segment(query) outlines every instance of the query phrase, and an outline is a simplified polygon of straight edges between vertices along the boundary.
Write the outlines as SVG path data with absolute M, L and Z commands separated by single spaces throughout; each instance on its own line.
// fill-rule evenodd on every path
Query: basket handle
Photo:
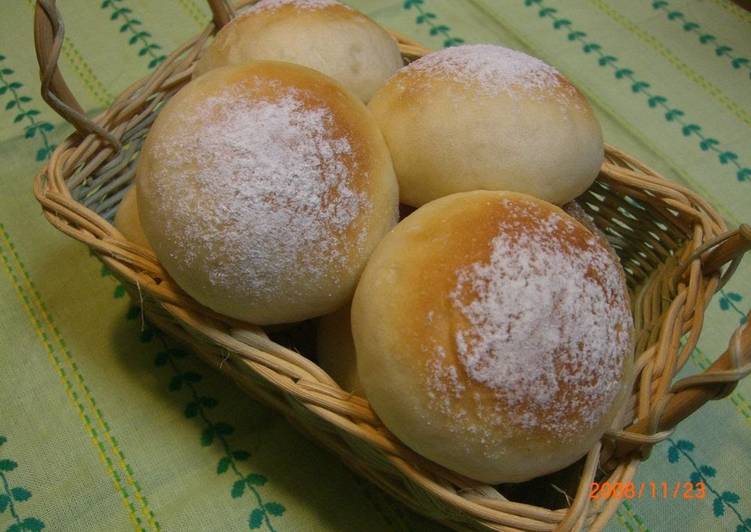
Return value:
M 672 386 L 658 423 L 657 432 L 671 429 L 687 417 L 703 406 L 707 401 L 725 398 L 734 390 L 740 380 L 751 374 L 751 315 L 750 311 L 743 324 L 739 326 L 731 337 L 728 347 L 720 357 L 703 373 L 682 379 Z
M 34 24 L 34 37 L 37 60 L 40 68 L 41 90 L 41 95 L 45 102 L 64 119 L 75 127 L 79 134 L 85 136 L 91 134 L 96 135 L 109 144 L 119 152 L 122 147 L 120 141 L 110 133 L 87 117 L 65 82 L 58 67 L 58 61 L 64 38 L 64 25 L 60 14 L 56 6 L 55 0 L 37 0 L 35 9 Z
M 233 8 L 227 0 L 207 0 L 212 13 L 212 17 L 214 25 L 217 31 L 226 25 L 234 17 L 235 13 Z
M 122 146 L 120 140 L 86 116 L 83 110 L 66 83 L 58 66 L 58 62 L 64 39 L 65 30 L 62 18 L 54 0 L 36 0 L 34 23 L 34 37 L 37 60 L 40 67 L 41 95 L 44 100 L 55 112 L 72 125 L 83 136 L 94 134 L 120 152 Z M 219 29 L 229 22 L 235 14 L 232 8 L 225 0 L 208 0 L 215 28 Z
M 729 262 L 730 266 L 721 277 L 720 287 L 722 287 L 732 274 L 745 253 L 751 250 L 751 226 L 742 223 L 736 230 L 727 232 L 696 249 L 682 264 L 678 271 L 681 276 L 694 260 L 699 257 L 704 275 L 711 275 L 718 272 Z
M 739 381 L 751 373 L 751 310 L 745 320 L 735 331 L 730 340 L 728 347 L 718 359 L 702 373 L 682 379 L 674 384 L 657 409 L 658 415 L 651 419 L 653 425 L 649 427 L 650 419 L 641 420 L 626 430 L 633 433 L 650 434 L 669 430 L 703 406 L 707 401 L 724 398 L 733 391 Z M 719 272 L 727 263 L 731 264 L 721 278 L 720 287 L 739 263 L 745 253 L 751 249 L 751 227 L 743 223 L 739 228 L 723 235 L 696 250 L 684 263 L 684 267 L 697 258 L 701 260 L 703 273 L 707 275 Z

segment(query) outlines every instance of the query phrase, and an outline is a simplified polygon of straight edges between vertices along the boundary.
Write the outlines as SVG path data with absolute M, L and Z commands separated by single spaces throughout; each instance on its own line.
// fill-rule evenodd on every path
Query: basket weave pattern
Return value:
M 578 474 L 578 488 L 568 508 L 556 510 L 508 500 L 496 489 L 457 475 L 416 455 L 386 430 L 365 400 L 341 390 L 326 373 L 305 357 L 270 340 L 260 328 L 221 316 L 195 302 L 170 279 L 151 251 L 129 242 L 109 223 L 134 175 L 136 160 L 143 141 L 162 104 L 190 80 L 195 61 L 216 27 L 230 18 L 222 2 L 211 2 L 216 22 L 170 55 L 153 74 L 131 86 L 93 123 L 81 115 L 55 68 L 63 33 L 53 2 L 43 0 L 37 8 L 37 42 L 45 99 L 79 129 L 56 149 L 47 165 L 35 179 L 34 191 L 50 224 L 89 247 L 124 284 L 149 320 L 166 333 L 189 345 L 209 363 L 218 367 L 252 396 L 275 408 L 305 433 L 337 453 L 346 464 L 416 510 L 453 528 L 472 530 L 573 530 L 603 527 L 618 507 L 618 499 L 590 501 L 589 486 L 594 479 L 626 483 L 654 444 L 668 437 L 670 428 L 709 399 L 729 394 L 737 380 L 751 372 L 751 334 L 748 327 L 735 333 L 728 349 L 705 374 L 672 383 L 697 343 L 707 303 L 732 273 L 751 240 L 748 226 L 730 234 L 718 213 L 697 194 L 667 180 L 615 148 L 606 148 L 606 160 L 594 185 L 579 200 L 620 256 L 627 276 L 637 334 L 635 384 L 627 405 L 611 431 L 588 454 Z M 428 52 L 415 43 L 396 35 L 406 61 Z

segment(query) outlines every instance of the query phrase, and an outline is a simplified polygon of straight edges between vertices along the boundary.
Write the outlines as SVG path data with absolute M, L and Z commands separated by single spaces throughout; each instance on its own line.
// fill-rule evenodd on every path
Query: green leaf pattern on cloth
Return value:
M 425 0 L 405 0 L 403 6 L 405 10 L 414 10 L 417 14 L 415 21 L 418 25 L 427 25 L 429 28 L 429 36 L 434 37 L 439 36 L 443 38 L 443 46 L 446 47 L 456 46 L 465 43 L 464 39 L 452 35 L 450 27 L 443 23 L 437 22 L 438 16 L 434 13 L 425 9 Z
M 217 463 L 216 470 L 217 475 L 231 474 L 235 479 L 231 485 L 230 496 L 237 500 L 247 493 L 252 500 L 253 505 L 248 522 L 251 529 L 264 527 L 272 532 L 277 530 L 272 522 L 272 517 L 281 517 L 286 510 L 284 505 L 275 501 L 265 501 L 258 488 L 266 484 L 268 478 L 258 473 L 242 473 L 240 463 L 247 461 L 250 456 L 250 452 L 232 446 L 227 437 L 235 433 L 235 428 L 228 422 L 215 420 L 210 411 L 218 405 L 218 401 L 212 397 L 204 395 L 200 392 L 199 384 L 204 377 L 198 372 L 184 370 L 181 366 L 181 360 L 189 356 L 189 351 L 170 346 L 163 334 L 154 330 L 152 335 L 147 336 L 143 343 L 151 342 L 154 338 L 158 338 L 164 348 L 155 355 L 154 365 L 159 368 L 167 368 L 170 373 L 168 388 L 172 392 L 180 392 L 189 399 L 184 409 L 184 417 L 197 420 L 201 427 L 200 436 L 200 446 L 207 447 L 216 444 L 221 448 L 224 454 Z M 141 313 L 137 309 L 127 313 L 132 320 Z
M 747 58 L 734 53 L 733 48 L 718 41 L 718 37 L 712 33 L 706 32 L 698 22 L 687 19 L 686 15 L 682 12 L 671 7 L 670 2 L 663 0 L 659 0 L 650 2 L 653 9 L 661 12 L 665 15 L 667 19 L 681 25 L 682 28 L 685 32 L 694 34 L 700 43 L 706 45 L 715 47 L 715 55 L 720 58 L 727 58 L 731 67 L 735 70 L 745 71 L 748 79 L 751 79 L 751 61 Z
M 689 479 L 693 483 L 702 482 L 705 486 L 709 496 L 711 495 L 713 513 L 716 518 L 722 518 L 728 512 L 733 515 L 738 522 L 736 530 L 745 530 L 748 519 L 743 517 L 737 507 L 741 497 L 736 493 L 728 490 L 720 492 L 713 483 L 712 479 L 716 477 L 716 468 L 706 465 L 699 465 L 692 455 L 697 446 L 690 440 L 676 440 L 668 438 L 669 446 L 667 452 L 668 461 L 673 464 L 677 463 L 683 459 L 687 460 L 693 469 Z
M 744 324 L 747 320 L 747 313 L 742 310 L 739 306 L 743 302 L 744 298 L 740 293 L 732 291 L 726 291 L 722 289 L 719 291 L 721 296 L 718 300 L 719 306 L 722 311 L 731 311 L 738 315 L 739 324 Z
M 147 56 L 150 58 L 148 62 L 148 68 L 153 69 L 166 59 L 166 55 L 161 51 L 162 47 L 158 44 L 152 41 L 152 34 L 142 28 L 142 21 L 133 16 L 133 11 L 125 4 L 123 0 L 103 0 L 100 8 L 111 11 L 110 19 L 121 24 L 119 28 L 120 33 L 129 34 L 128 45 L 138 47 L 138 55 L 142 57 Z
M 20 81 L 14 81 L 12 77 L 16 72 L 7 65 L 6 57 L 0 53 L 0 97 L 6 97 L 5 110 L 14 113 L 13 122 L 25 124 L 24 136 L 28 139 L 38 138 L 41 144 L 36 153 L 36 161 L 45 161 L 56 146 L 49 141 L 48 135 L 55 127 L 47 121 L 42 121 L 37 118 L 40 114 L 39 110 L 29 106 L 32 98 L 19 92 L 25 87 Z
M 710 136 L 703 131 L 703 127 L 684 118 L 686 114 L 683 110 L 673 107 L 667 97 L 654 92 L 650 83 L 638 77 L 632 69 L 621 66 L 618 57 L 606 53 L 601 45 L 590 40 L 585 32 L 575 30 L 569 19 L 560 17 L 558 8 L 546 6 L 544 0 L 523 0 L 526 7 L 537 9 L 539 18 L 547 18 L 551 20 L 553 28 L 557 30 L 566 29 L 568 41 L 580 43 L 583 53 L 593 55 L 598 66 L 612 69 L 615 79 L 629 83 L 631 92 L 645 96 L 647 104 L 651 108 L 662 112 L 666 121 L 675 123 L 680 126 L 680 130 L 684 136 L 696 138 L 698 147 L 703 151 L 714 154 L 721 165 L 731 165 L 734 169 L 735 178 L 740 182 L 751 182 L 751 168 L 740 162 L 738 156 L 735 152 L 723 148 L 719 140 Z M 555 24 L 562 20 L 566 20 L 566 25 Z
M 0 461 L 0 516 L 5 513 L 8 513 L 11 520 L 5 532 L 20 531 L 38 531 L 44 529 L 45 525 L 43 521 L 35 517 L 24 517 L 18 503 L 22 503 L 28 501 L 32 495 L 28 489 L 20 486 L 12 486 L 9 473 L 15 470 L 18 466 L 17 462 L 8 458 L 2 458 Z M 8 437 L 0 435 L 0 457 L 4 456 L 3 447 L 8 441 Z

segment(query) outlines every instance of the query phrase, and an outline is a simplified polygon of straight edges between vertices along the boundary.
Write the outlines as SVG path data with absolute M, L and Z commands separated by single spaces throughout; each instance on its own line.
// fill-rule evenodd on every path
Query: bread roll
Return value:
M 257 62 L 243 66 L 218 68 L 187 84 L 164 106 L 149 133 L 137 166 L 138 201 L 144 232 L 166 270 L 183 289 L 201 303 L 222 314 L 260 325 L 295 322 L 331 312 L 348 302 L 371 250 L 396 221 L 398 190 L 388 150 L 377 127 L 364 105 L 336 82 L 316 71 L 288 63 Z
M 432 200 L 452 193 L 475 190 L 506 190 L 526 193 L 557 204 L 566 203 L 586 190 L 596 177 L 604 157 L 602 136 L 599 124 L 584 96 L 555 69 L 539 60 L 517 51 L 493 45 L 464 45 L 429 54 L 402 69 L 374 96 L 369 105 L 381 128 L 391 151 L 400 188 L 401 202 L 417 207 Z
M 632 369 L 632 322 L 622 270 L 606 248 L 583 226 L 552 204 L 525 195 L 507 192 L 478 191 L 451 195 L 423 206 L 400 223 L 376 248 L 361 278 L 352 305 L 352 330 L 357 353 L 358 372 L 365 394 L 383 423 L 411 449 L 460 474 L 487 483 L 518 482 L 559 470 L 583 456 L 602 435 L 616 415 L 630 384 Z
M 131 242 L 147 248 L 151 247 L 144 233 L 139 219 L 137 199 L 135 186 L 131 186 L 124 195 L 117 210 L 114 220 L 115 227 Z
M 322 317 L 318 320 L 316 342 L 317 361 L 319 366 L 329 374 L 343 390 L 362 396 L 362 388 L 357 374 L 356 357 L 354 342 L 352 336 L 350 315 L 352 306 L 348 305 L 331 314 Z
M 244 11 L 220 31 L 196 66 L 194 76 L 198 76 L 213 68 L 257 60 L 275 60 L 289 62 L 309 67 L 329 75 L 366 102 L 403 63 L 397 44 L 384 29 L 363 14 L 334 0 L 263 0 Z

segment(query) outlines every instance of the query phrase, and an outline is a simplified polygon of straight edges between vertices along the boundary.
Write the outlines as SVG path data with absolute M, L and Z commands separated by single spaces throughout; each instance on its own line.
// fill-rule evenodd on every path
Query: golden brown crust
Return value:
M 474 79 L 439 67 L 417 68 L 411 64 L 397 73 L 370 100 L 369 105 L 390 148 L 400 186 L 400 200 L 408 205 L 419 206 L 448 194 L 474 190 L 507 190 L 525 193 L 561 205 L 580 195 L 591 185 L 603 160 L 603 142 L 599 123 L 584 96 L 560 74 L 550 74 L 545 83 L 527 85 L 511 80 L 496 84 L 480 74 Z
M 391 162 L 380 133 L 372 120 L 367 120 L 362 116 L 368 112 L 362 103 L 353 98 L 346 89 L 327 76 L 308 68 L 288 63 L 272 61 L 257 61 L 246 65 L 223 67 L 199 79 L 176 95 L 173 102 L 169 102 L 162 114 L 165 115 L 149 138 L 169 140 L 180 128 L 181 113 L 175 113 L 176 121 L 167 120 L 172 110 L 195 105 L 207 96 L 219 93 L 226 87 L 233 86 L 245 93 L 247 101 L 280 101 L 290 89 L 297 91 L 296 98 L 303 103 L 303 109 L 327 108 L 333 119 L 328 125 L 333 137 L 350 139 L 352 153 L 341 158 L 351 177 L 350 186 L 356 192 L 377 197 L 377 191 L 381 184 L 378 180 L 371 180 L 368 169 L 390 166 Z M 356 223 L 351 224 L 339 237 L 345 242 L 355 239 L 367 221 L 368 212 L 363 212 Z M 151 159 L 151 151 L 147 145 L 139 163 L 143 171 L 150 165 L 160 163 Z M 384 207 L 376 204 L 376 209 Z
M 363 101 L 369 100 L 372 94 L 403 64 L 397 44 L 387 32 L 364 14 L 341 4 L 333 4 L 313 9 L 290 4 L 283 4 L 272 8 L 247 10 L 221 29 L 195 66 L 194 78 L 214 68 L 245 63 L 255 60 L 274 60 L 295 63 L 318 70 L 336 79 Z
M 419 362 L 425 382 L 432 378 L 425 363 L 433 355 L 433 351 L 424 349 L 426 337 L 443 347 L 446 357 L 442 361 L 443 366 L 459 368 L 458 376 L 459 384 L 470 388 L 482 397 L 481 405 L 488 410 L 499 407 L 505 411 L 513 406 L 500 401 L 493 389 L 481 383 L 472 381 L 464 370 L 458 355 L 453 337 L 458 330 L 466 330 L 471 327 L 465 316 L 450 304 L 450 295 L 457 282 L 457 273 L 476 263 L 490 263 L 493 238 L 497 235 L 499 224 L 508 218 L 511 203 L 507 204 L 497 200 L 497 194 L 488 194 L 488 199 L 478 202 L 471 201 L 442 205 L 442 216 L 451 223 L 441 224 L 441 236 L 436 235 L 434 227 L 423 223 L 411 233 L 408 243 L 403 241 L 405 249 L 425 249 L 423 253 L 411 253 L 408 268 L 401 269 L 402 279 L 401 284 L 414 288 L 404 292 L 401 302 L 407 310 L 400 316 L 399 324 L 402 329 L 397 334 L 404 339 L 405 347 L 418 359 L 423 355 L 423 360 Z M 562 209 L 541 200 L 519 194 L 503 193 L 503 198 L 520 199 L 529 206 L 523 213 L 521 223 L 510 232 L 512 239 L 526 234 L 535 227 L 539 220 L 553 213 L 566 216 Z M 589 248 L 592 234 L 583 225 L 577 224 L 576 232 L 561 234 L 561 241 L 567 244 L 567 252 L 572 256 Z M 475 398 L 466 393 L 460 400 L 469 411 L 475 411 Z M 576 395 L 577 389 L 564 383 L 559 392 L 559 396 Z M 466 302 L 477 299 L 478 293 L 471 291 L 462 295 Z M 545 431 L 530 431 L 529 436 L 535 438 L 543 435 Z M 449 385 L 447 372 L 439 377 L 445 386 Z M 600 283 L 605 282 L 598 278 L 598 272 L 592 271 L 590 275 Z M 521 404 L 520 410 L 533 409 L 532 404 Z M 425 318 L 432 311 L 432 320 Z M 537 410 L 536 415 L 545 415 Z
M 457 274 L 476 263 L 489 263 L 500 223 L 509 218 L 509 208 L 523 201 L 525 209 L 521 217 L 515 212 L 515 229 L 510 231 L 511 239 L 521 237 L 553 213 L 568 223 L 559 240 L 568 254 L 589 251 L 594 244 L 591 233 L 555 206 L 522 194 L 495 192 L 471 192 L 450 196 L 424 206 L 406 219 L 380 244 L 366 268 L 355 296 L 352 315 L 360 375 L 366 394 L 385 423 L 411 447 L 448 467 L 478 479 L 497 482 L 522 480 L 517 465 L 503 465 L 503 456 L 521 461 L 540 460 L 527 471 L 550 472 L 577 459 L 606 428 L 620 399 L 608 395 L 609 409 L 593 426 L 585 421 L 592 411 L 580 382 L 571 385 L 561 381 L 552 403 L 579 405 L 561 415 L 561 409 L 537 405 L 527 398 L 509 397 L 486 382 L 479 382 L 468 373 L 466 363 L 458 351 L 457 334 L 472 334 L 468 319 L 451 300 L 457 285 Z M 556 361 L 557 374 L 571 374 L 577 371 L 563 356 Z M 631 362 L 624 351 L 620 380 L 627 381 Z M 465 304 L 478 298 L 471 288 L 458 295 Z M 539 422 L 525 425 L 514 412 L 535 418 Z M 551 440 L 566 443 L 560 454 L 552 451 Z M 596 283 L 605 283 L 593 269 L 586 275 Z M 609 303 L 627 310 L 624 293 L 623 298 Z M 587 430 L 572 431 L 571 427 L 583 427 Z M 556 456 L 536 456 L 548 452 Z
M 389 154 L 380 132 L 363 104 L 334 80 L 311 69 L 289 63 L 260 61 L 240 66 L 218 68 L 192 81 L 166 104 L 152 128 L 144 146 L 137 169 L 139 202 L 144 229 L 166 269 L 192 296 L 213 309 L 236 318 L 262 324 L 293 322 L 334 311 L 350 298 L 357 278 L 369 253 L 394 222 L 398 193 Z M 341 224 L 338 219 L 310 214 L 326 226 L 316 235 L 289 235 L 310 249 L 276 262 L 270 250 L 238 249 L 260 239 L 275 246 L 268 230 L 279 232 L 279 239 L 284 240 L 283 227 L 269 227 L 253 232 L 271 217 L 259 219 L 254 227 L 244 226 L 246 216 L 230 216 L 223 205 L 234 202 L 233 197 L 207 195 L 205 189 L 218 187 L 196 177 L 207 170 L 228 181 L 227 186 L 242 186 L 227 174 L 254 175 L 253 161 L 231 162 L 233 150 L 260 149 L 241 145 L 258 136 L 254 131 L 242 131 L 236 139 L 224 131 L 226 120 L 238 122 L 236 109 L 251 113 L 260 106 L 289 109 L 291 121 L 317 119 L 325 130 L 315 134 L 347 146 L 333 155 L 319 157 L 319 181 L 328 187 L 316 209 L 322 212 L 339 212 L 326 207 L 348 193 L 351 220 Z M 263 193 L 248 181 L 248 201 L 259 203 L 271 213 L 295 208 L 295 196 Z M 269 155 L 278 172 L 285 172 L 286 161 L 273 158 L 296 153 L 288 148 L 274 151 L 272 142 Z M 229 244 L 225 224 L 250 232 L 245 240 L 242 234 L 232 234 L 233 244 Z M 298 136 L 278 140 L 280 146 L 314 137 Z M 345 181 L 323 179 L 333 174 L 346 176 Z M 275 125 L 259 123 L 258 128 L 267 131 Z M 194 251 L 185 243 L 199 239 Z M 308 272 L 300 261 L 320 270 Z M 253 280 L 254 272 L 264 271 L 263 276 Z M 322 255 L 321 244 L 326 243 L 328 253 Z M 165 230 L 165 218 L 174 228 Z M 265 283 L 254 287 L 246 282 Z
M 261 31 L 265 28 L 294 17 L 304 23 L 310 24 L 318 22 L 365 21 L 372 22 L 364 15 L 343 5 L 332 5 L 322 9 L 301 9 L 293 4 L 285 4 L 272 9 L 256 10 L 248 10 L 238 15 L 220 30 L 212 43 L 197 63 L 194 70 L 195 76 L 199 76 L 211 69 L 237 63 L 233 54 L 233 48 L 238 35 L 252 35 Z
M 115 227 L 130 241 L 147 248 L 151 248 L 145 236 L 139 219 L 136 190 L 134 184 L 128 190 L 121 201 L 115 216 L 114 223 Z

